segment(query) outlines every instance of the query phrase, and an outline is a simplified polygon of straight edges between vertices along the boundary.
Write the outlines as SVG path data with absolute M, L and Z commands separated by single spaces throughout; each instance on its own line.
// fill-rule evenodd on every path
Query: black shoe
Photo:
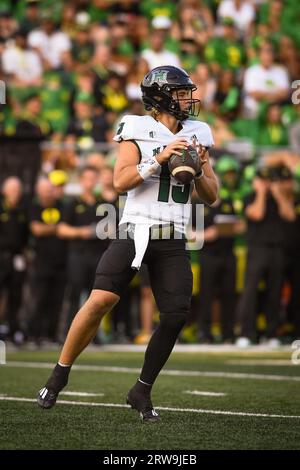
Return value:
M 130 405 L 132 409 L 134 409 L 139 412 L 143 422 L 157 422 L 161 420 L 160 416 L 154 409 L 151 401 L 150 394 L 149 395 L 138 392 L 133 388 L 129 392 L 127 396 L 126 403 Z
M 68 382 L 68 377 L 72 366 L 61 366 L 60 364 L 56 364 L 47 382 L 43 388 L 38 392 L 37 398 L 37 402 L 39 406 L 45 409 L 50 409 L 55 405 L 59 392 L 66 386 Z
M 51 408 L 55 405 L 59 392 L 56 392 L 53 390 L 43 387 L 38 393 L 37 398 L 37 402 L 40 407 L 45 409 L 49 409 Z

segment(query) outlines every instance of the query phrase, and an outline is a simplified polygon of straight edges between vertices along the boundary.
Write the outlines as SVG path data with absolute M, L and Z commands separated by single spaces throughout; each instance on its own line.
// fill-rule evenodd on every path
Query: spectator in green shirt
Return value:
M 214 22 L 213 17 L 209 9 L 202 2 L 196 1 L 185 1 L 180 3 L 178 10 L 178 20 L 173 24 L 172 29 L 173 35 L 179 40 L 183 41 L 192 40 L 196 43 L 198 47 L 204 47 L 211 35 L 214 28 Z
M 34 29 L 38 28 L 40 24 L 40 17 L 39 19 L 40 11 L 40 2 L 37 0 L 26 0 L 26 2 L 24 16 L 20 24 L 21 28 L 29 32 Z
M 187 39 L 182 39 L 180 43 L 180 58 L 182 65 L 183 68 L 188 72 L 194 71 L 199 63 L 199 52 L 198 47 L 194 40 L 193 39 L 185 38 Z
M 13 112 L 12 104 L 8 102 L 7 101 L 6 105 L 1 105 L 0 103 L 0 136 L 11 136 L 15 134 L 16 130 L 16 123 L 17 121 L 16 116 Z
M 230 121 L 237 117 L 240 107 L 240 90 L 235 82 L 235 78 L 234 74 L 232 70 L 224 70 L 219 77 L 218 84 L 216 92 L 214 99 L 214 110 L 217 114 L 222 116 Z
M 113 58 L 114 63 L 119 67 L 120 73 L 127 73 L 132 63 L 135 51 L 134 47 L 129 38 L 129 23 L 125 20 L 127 18 L 120 15 L 115 17 L 110 26 L 110 37 L 109 42 Z
M 101 88 L 102 96 L 102 104 L 105 110 L 111 115 L 111 119 L 116 119 L 118 115 L 125 111 L 128 106 L 128 101 L 125 93 L 124 92 L 124 79 L 115 73 L 111 73 L 108 79 L 106 84 Z
M 234 27 L 233 20 L 230 18 L 222 18 L 223 30 L 223 35 L 220 37 L 214 37 L 210 40 L 208 42 L 204 50 L 205 58 L 209 63 L 213 72 L 218 75 L 221 70 L 228 69 L 235 70 L 239 70 L 245 62 L 245 51 L 244 47 L 237 39 L 237 33 Z
M 105 84 L 108 77 L 110 73 L 112 66 L 112 56 L 110 47 L 106 44 L 97 44 L 94 55 L 91 62 L 91 68 L 96 75 L 95 90 L 95 95 L 99 94 L 99 90 L 101 86 Z
M 18 135 L 27 138 L 32 136 L 33 137 L 41 138 L 46 137 L 50 135 L 52 131 L 51 127 L 49 123 L 42 115 L 42 109 L 41 100 L 39 94 L 33 93 L 28 99 L 21 113 L 17 122 L 17 128 L 16 128 Z
M 76 19 L 75 20 L 76 14 L 76 8 L 74 4 L 69 2 L 64 4 L 62 12 L 62 15 L 60 27 L 61 31 L 67 34 L 72 40 L 75 38 L 77 30 Z
M 111 1 L 109 0 L 92 0 L 88 3 L 90 3 L 88 7 L 88 12 L 90 16 L 93 23 L 102 23 L 106 22 L 108 18 L 110 13 L 109 8 L 111 5 Z
M 84 19 L 85 12 L 81 14 L 76 15 L 76 33 L 74 38 L 72 42 L 71 54 L 73 63 L 72 66 L 73 69 L 79 71 L 83 69 L 84 65 L 89 64 L 93 55 L 94 51 L 94 45 L 90 38 L 90 32 L 89 30 L 90 26 L 88 14 Z
M 42 108 L 42 116 L 49 121 L 50 124 L 54 131 L 58 133 L 64 133 L 68 124 L 70 113 L 71 88 L 70 88 L 58 72 L 53 71 L 53 72 L 46 74 L 43 81 L 43 87 L 41 92 Z
M 276 104 L 268 105 L 267 111 L 266 109 L 265 117 L 260 120 L 260 123 L 258 136 L 258 140 L 257 144 L 261 146 L 284 146 L 288 145 L 288 132 L 282 121 L 282 112 L 280 106 Z
M 274 36 L 276 33 L 279 38 L 282 34 L 290 36 L 293 38 L 298 47 L 300 46 L 300 32 L 299 28 L 300 16 L 300 4 L 298 0 L 277 0 L 270 0 L 262 4 L 259 9 L 259 23 L 268 23 Z
M 291 147 L 293 151 L 299 155 L 300 155 L 300 102 L 297 103 L 294 107 L 297 113 L 298 120 L 297 118 L 292 124 L 289 129 L 289 142 Z M 300 172 L 299 170 L 299 174 L 300 176 Z M 299 97 L 299 92 L 298 95 Z
M 171 19 L 175 19 L 177 10 L 176 2 L 171 1 L 159 0 L 141 0 L 141 10 L 144 15 L 150 20 L 157 16 L 166 16 Z

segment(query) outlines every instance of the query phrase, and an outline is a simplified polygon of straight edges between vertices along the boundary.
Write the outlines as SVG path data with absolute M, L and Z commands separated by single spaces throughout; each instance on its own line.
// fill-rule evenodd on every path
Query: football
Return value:
M 171 155 L 171 156 L 168 162 L 169 170 L 171 174 L 179 183 L 184 184 L 189 184 L 193 179 L 196 173 L 200 170 L 199 157 L 197 151 L 191 144 L 188 148 L 183 150 L 180 156 L 175 154 Z

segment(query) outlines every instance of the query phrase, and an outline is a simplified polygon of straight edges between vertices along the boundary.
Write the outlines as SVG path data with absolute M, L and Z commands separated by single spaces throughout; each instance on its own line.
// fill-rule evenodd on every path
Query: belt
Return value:
M 149 240 L 158 240 L 179 239 L 186 239 L 184 234 L 179 232 L 175 230 L 174 224 L 158 224 L 150 227 L 150 233 Z M 123 223 L 119 228 L 120 232 L 126 231 L 130 234 L 130 238 L 133 238 L 135 228 L 135 224 L 131 223 Z

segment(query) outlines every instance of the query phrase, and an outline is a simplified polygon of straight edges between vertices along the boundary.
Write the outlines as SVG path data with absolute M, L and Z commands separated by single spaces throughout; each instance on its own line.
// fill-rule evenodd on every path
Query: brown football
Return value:
M 169 170 L 172 175 L 176 180 L 182 184 L 189 184 L 193 179 L 196 173 L 200 170 L 199 157 L 197 151 L 191 144 L 188 148 L 183 150 L 180 156 L 173 154 L 170 158 L 168 162 Z

